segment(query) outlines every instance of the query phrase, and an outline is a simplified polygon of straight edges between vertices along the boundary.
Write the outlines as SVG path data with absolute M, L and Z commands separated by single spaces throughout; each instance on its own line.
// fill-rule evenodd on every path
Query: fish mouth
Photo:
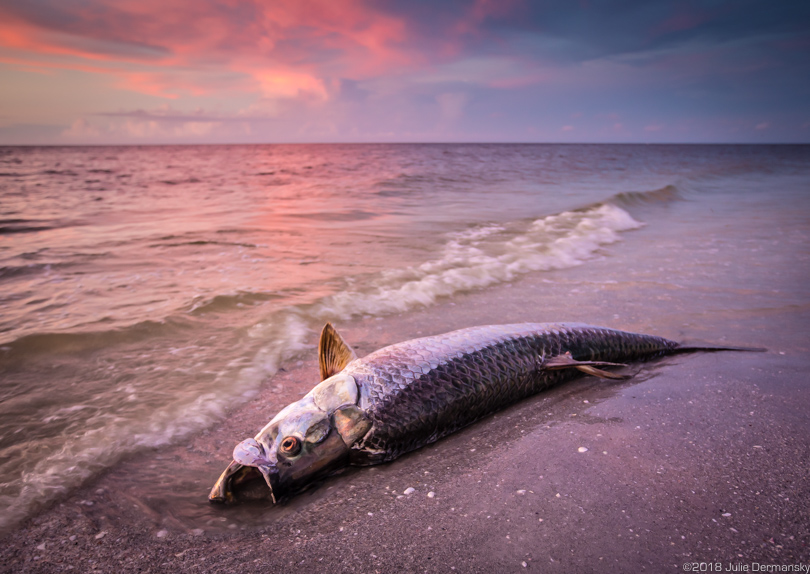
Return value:
M 276 472 L 272 467 L 258 467 L 244 465 L 233 460 L 215 483 L 208 496 L 209 502 L 216 504 L 227 504 L 236 502 L 243 499 L 270 499 L 275 505 L 276 501 L 274 487 Z

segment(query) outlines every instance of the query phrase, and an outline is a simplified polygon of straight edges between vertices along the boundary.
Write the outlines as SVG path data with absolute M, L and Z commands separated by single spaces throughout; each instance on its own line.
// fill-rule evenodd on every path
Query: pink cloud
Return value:
M 259 2 L 235 2 L 216 3 L 192 0 L 102 0 L 91 8 L 87 6 L 76 9 L 65 29 L 54 29 L 30 15 L 0 8 L 0 46 L 8 54 L 13 53 L 20 66 L 39 68 L 66 68 L 112 75 L 119 87 L 141 93 L 169 98 L 177 97 L 178 89 L 194 94 L 210 93 L 222 88 L 204 81 L 211 74 L 230 72 L 253 79 L 242 88 L 256 90 L 269 97 L 297 97 L 301 92 L 327 98 L 326 78 L 333 75 L 361 78 L 395 67 L 410 65 L 419 58 L 406 48 L 407 26 L 403 20 L 380 12 L 373 3 L 351 0 L 336 3 L 326 0 L 281 0 L 270 5 Z
M 103 77 L 105 87 L 181 103 L 193 98 L 207 106 L 216 98 L 232 112 L 280 114 L 280 102 L 301 102 L 310 111 L 334 104 L 334 113 L 339 115 L 344 82 L 374 84 L 364 94 L 399 93 L 409 86 L 430 84 L 462 82 L 503 90 L 516 90 L 548 81 L 550 72 L 531 60 L 513 55 L 504 43 L 498 44 L 507 53 L 487 58 L 498 63 L 480 68 L 476 58 L 463 57 L 469 44 L 486 40 L 488 21 L 514 15 L 524 4 L 524 0 L 473 0 L 457 11 L 443 10 L 439 33 L 432 27 L 428 35 L 417 14 L 392 12 L 389 5 L 370 0 L 275 0 L 271 3 L 260 0 L 88 0 L 78 3 L 62 3 L 57 0 L 40 0 L 33 8 L 0 6 L 0 61 L 10 62 L 18 70 L 46 73 L 56 70 L 74 70 Z M 460 117 L 467 102 L 441 95 L 445 90 L 437 90 L 441 118 Z M 460 64 L 462 78 L 447 78 L 449 66 Z M 142 99 L 136 105 L 147 107 L 155 104 Z

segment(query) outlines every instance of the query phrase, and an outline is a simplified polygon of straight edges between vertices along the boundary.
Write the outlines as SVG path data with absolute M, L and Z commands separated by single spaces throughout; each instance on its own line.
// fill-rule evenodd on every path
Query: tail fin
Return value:
M 672 350 L 671 354 L 698 352 L 719 352 L 726 351 L 749 352 L 767 352 L 767 348 L 732 346 L 722 346 L 708 345 L 704 346 L 698 345 L 680 345 Z

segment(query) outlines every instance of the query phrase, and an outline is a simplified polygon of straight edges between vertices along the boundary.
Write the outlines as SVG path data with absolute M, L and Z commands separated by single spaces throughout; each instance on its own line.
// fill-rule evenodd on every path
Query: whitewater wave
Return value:
M 499 283 L 511 281 L 520 275 L 531 272 L 566 268 L 579 265 L 595 256 L 602 247 L 620 240 L 619 233 L 639 228 L 643 225 L 620 207 L 606 203 L 579 210 L 565 212 L 522 224 L 480 226 L 451 235 L 439 258 L 408 269 L 385 272 L 363 289 L 342 291 L 326 298 L 311 311 L 316 318 L 347 318 L 359 315 L 380 315 L 405 311 L 414 307 L 431 305 L 438 299 L 458 292 L 484 288 Z

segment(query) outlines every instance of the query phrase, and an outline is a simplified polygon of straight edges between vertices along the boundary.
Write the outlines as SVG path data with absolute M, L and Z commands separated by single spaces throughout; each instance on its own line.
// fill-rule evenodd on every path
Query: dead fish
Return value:
M 627 362 L 684 352 L 734 350 L 764 350 L 735 347 L 689 347 L 660 337 L 574 323 L 519 324 L 479 326 L 393 344 L 360 359 L 331 325 L 326 323 L 319 342 L 319 366 L 321 381 L 306 396 L 283 409 L 254 437 L 240 442 L 233 451 L 233 460 L 219 478 L 208 496 L 211 502 L 232 502 L 235 487 L 261 475 L 269 488 L 273 503 L 348 465 L 371 465 L 385 462 L 433 442 L 515 402 L 581 374 L 613 379 L 630 378 L 604 369 L 608 367 L 627 367 Z

